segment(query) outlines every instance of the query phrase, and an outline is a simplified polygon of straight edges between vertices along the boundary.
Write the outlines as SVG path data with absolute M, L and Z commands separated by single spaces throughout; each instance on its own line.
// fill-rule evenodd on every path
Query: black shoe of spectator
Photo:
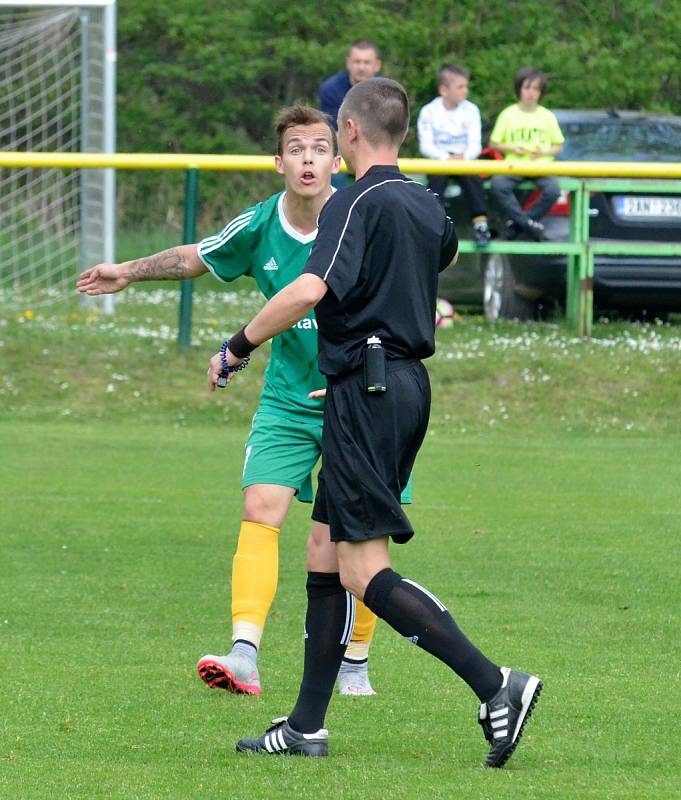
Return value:
M 523 224 L 523 228 L 528 235 L 533 239 L 538 242 L 545 240 L 545 229 L 542 223 L 529 217 L 527 217 Z
M 512 241 L 518 238 L 521 232 L 521 228 L 512 220 L 508 219 L 505 224 L 505 232 L 504 230 L 505 237 L 508 241 Z

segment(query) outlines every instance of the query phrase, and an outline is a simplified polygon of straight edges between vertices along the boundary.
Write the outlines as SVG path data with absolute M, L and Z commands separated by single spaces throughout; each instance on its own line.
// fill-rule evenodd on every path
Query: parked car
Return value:
M 487 318 L 533 318 L 539 305 L 550 306 L 563 304 L 565 297 L 566 257 L 476 253 L 461 256 L 460 264 L 442 274 L 440 290 L 442 296 L 458 305 L 482 305 Z M 560 159 L 571 161 L 626 161 L 681 162 L 681 117 L 623 111 L 557 110 L 556 114 L 565 137 L 565 144 Z M 681 257 L 597 255 L 594 267 L 594 304 L 599 311 L 614 310 L 664 316 L 670 311 L 681 311 Z M 681 194 L 664 193 L 592 193 L 590 199 L 590 235 L 591 239 L 659 242 L 681 242 Z M 547 238 L 556 241 L 568 240 L 570 206 L 568 193 L 563 193 L 544 220 Z M 451 215 L 456 222 L 460 238 L 469 238 L 465 211 L 455 188 L 446 200 Z M 503 220 L 496 220 L 496 230 L 503 230 Z M 532 201 L 529 191 L 524 203 Z

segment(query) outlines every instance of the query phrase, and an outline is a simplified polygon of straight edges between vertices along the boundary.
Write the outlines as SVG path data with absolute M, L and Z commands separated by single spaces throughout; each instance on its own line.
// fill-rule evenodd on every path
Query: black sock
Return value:
M 354 597 L 342 587 L 338 573 L 309 572 L 307 583 L 308 603 L 305 626 L 305 648 L 304 672 L 297 702 L 288 720 L 293 729 L 302 733 L 313 733 L 322 728 L 326 711 L 332 695 L 337 674 L 354 626 L 355 604 Z
M 414 582 L 403 578 L 391 569 L 387 568 L 375 575 L 368 585 L 364 597 L 364 604 L 401 634 L 448 665 L 468 684 L 482 702 L 489 700 L 496 694 L 502 684 L 502 677 L 498 667 L 486 658 L 466 637 L 456 624 L 444 605 L 432 594 Z

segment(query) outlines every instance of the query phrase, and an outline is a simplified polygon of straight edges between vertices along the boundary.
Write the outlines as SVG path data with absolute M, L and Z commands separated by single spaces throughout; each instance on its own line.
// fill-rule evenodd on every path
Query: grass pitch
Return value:
M 0 329 L 0 525 L 0 667 L 4 692 L 0 732 L 0 796 L 11 798 L 321 798 L 678 798 L 681 781 L 680 570 L 678 332 L 673 328 L 599 328 L 592 342 L 580 342 L 560 327 L 484 326 L 472 318 L 440 336 L 439 356 L 430 363 L 435 399 L 431 428 L 416 468 L 415 541 L 393 549 L 395 568 L 438 593 L 467 633 L 495 660 L 539 673 L 546 687 L 517 753 L 503 772 L 482 769 L 486 746 L 475 720 L 476 699 L 447 669 L 379 623 L 372 654 L 373 698 L 334 698 L 328 717 L 331 758 L 318 760 L 254 758 L 233 753 L 236 738 L 260 733 L 269 719 L 290 710 L 300 676 L 304 603 L 304 545 L 310 508 L 296 503 L 282 533 L 280 586 L 261 651 L 263 698 L 233 697 L 202 685 L 194 670 L 200 655 L 227 649 L 230 560 L 238 527 L 242 446 L 259 387 L 259 370 L 252 367 L 216 399 L 202 389 L 207 356 L 258 300 L 237 294 L 233 305 L 204 296 L 197 301 L 194 349 L 178 356 L 169 333 L 175 309 L 152 295 L 122 304 L 113 322 L 73 308 L 46 316 L 7 315 Z

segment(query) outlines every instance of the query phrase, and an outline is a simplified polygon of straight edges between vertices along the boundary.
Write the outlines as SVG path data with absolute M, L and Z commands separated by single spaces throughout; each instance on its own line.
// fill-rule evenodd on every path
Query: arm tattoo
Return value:
M 177 280 L 187 277 L 188 264 L 184 256 L 174 247 L 153 255 L 132 261 L 129 268 L 129 274 L 135 281 L 158 280 Z

